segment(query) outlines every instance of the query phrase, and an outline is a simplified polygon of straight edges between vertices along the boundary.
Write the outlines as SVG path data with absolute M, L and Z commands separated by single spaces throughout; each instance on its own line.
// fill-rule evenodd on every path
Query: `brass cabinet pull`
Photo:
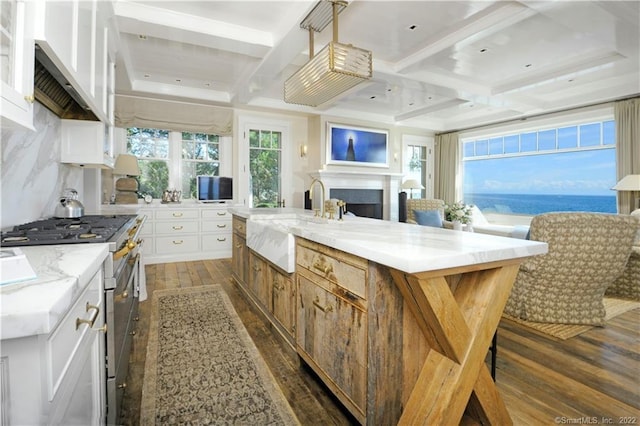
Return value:
M 182 240 L 177 240 L 179 241 L 173 240 L 172 243 L 178 245 L 183 244 L 184 241 Z
M 218 224 L 217 227 L 220 228 L 226 228 L 226 224 Z
M 241 244 L 236 244 L 235 247 L 237 249 L 241 248 L 242 247 L 244 246 Z
M 104 322 L 103 326 L 97 329 L 94 329 L 94 331 L 96 331 L 106 333 L 107 331 L 107 324 L 105 323 Z
M 136 331 L 134 331 L 136 330 L 132 331 L 131 330 L 130 335 L 135 336 L 136 335 Z
M 173 217 L 182 217 L 183 215 L 183 213 L 181 212 L 175 212 L 171 215 L 173 215 Z
M 183 228 L 183 226 L 173 226 L 172 228 L 175 230 L 182 230 Z
M 81 324 L 88 324 L 90 328 L 92 328 L 95 322 L 98 317 L 100 310 L 98 306 L 92 305 L 88 302 L 86 304 L 86 312 L 89 312 L 90 310 L 94 310 L 94 314 L 90 319 L 86 319 L 76 318 L 76 329 L 77 331 Z
M 217 215 L 220 216 L 224 216 L 228 213 L 226 212 L 217 212 Z
M 218 242 L 222 242 L 226 241 L 226 238 L 219 238 L 218 236 L 217 240 Z
M 320 271 L 324 274 L 326 275 L 333 271 L 333 265 L 331 264 L 325 264 L 322 260 L 321 258 L 313 263 L 313 268 L 314 268 Z
M 125 389 L 127 387 L 127 383 L 125 382 L 121 383 L 123 384 L 118 384 L 117 387 L 119 389 Z
M 313 302 L 314 306 L 318 308 L 320 310 L 325 313 L 334 311 L 331 305 L 323 306 L 320 303 L 319 298 L 317 295 Z
M 140 258 L 140 254 L 138 252 L 135 257 L 128 259 L 127 263 L 130 265 L 134 265 L 139 259 Z
M 33 104 L 35 100 L 35 96 L 32 94 L 33 95 L 28 95 L 24 96 L 25 101 L 26 101 L 31 104 Z

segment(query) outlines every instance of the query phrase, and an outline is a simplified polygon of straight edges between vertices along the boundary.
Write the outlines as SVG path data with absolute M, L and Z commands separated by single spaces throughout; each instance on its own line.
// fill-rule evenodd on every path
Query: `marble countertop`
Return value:
M 143 209 L 179 209 L 206 208 L 219 209 L 234 206 L 230 203 L 202 203 L 191 200 L 187 200 L 177 203 L 161 203 L 161 201 L 156 199 L 151 203 L 148 204 L 141 200 L 138 204 L 102 204 L 97 211 L 90 211 L 85 214 L 134 214 Z
M 37 275 L 36 279 L 0 286 L 0 339 L 16 338 L 49 333 L 64 316 L 101 265 L 108 254 L 108 244 L 51 245 L 20 247 Z
M 408 273 L 438 270 L 532 256 L 546 253 L 548 249 L 547 243 L 484 234 L 372 219 L 346 216 L 343 221 L 332 220 L 325 223 L 314 223 L 308 210 L 287 208 L 283 209 L 253 209 L 234 207 L 229 212 L 248 220 L 273 221 L 278 222 L 278 227 L 282 227 L 288 218 L 292 222 L 287 228 L 293 235 L 353 254 Z

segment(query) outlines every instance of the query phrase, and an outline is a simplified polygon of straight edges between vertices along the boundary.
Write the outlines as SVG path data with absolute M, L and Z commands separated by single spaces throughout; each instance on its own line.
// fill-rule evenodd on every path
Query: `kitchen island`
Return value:
M 36 275 L 34 279 L 3 285 L 0 289 L 0 320 L 1 328 L 0 379 L 2 412 L 7 424 L 104 424 L 106 412 L 105 348 L 104 287 L 103 264 L 109 253 L 107 244 L 89 244 L 28 246 L 20 248 Z M 8 273 L 6 262 L 0 274 Z
M 489 424 L 510 424 L 511 420 L 484 361 L 521 262 L 528 257 L 546 253 L 548 247 L 544 243 L 370 219 L 346 217 L 344 221 L 323 221 L 309 216 L 308 212 L 294 209 L 250 209 L 232 208 L 234 231 L 234 278 L 263 312 L 275 318 L 276 300 L 281 300 L 282 279 L 269 279 L 280 274 L 294 284 L 288 291 L 295 321 L 291 328 L 291 342 L 298 353 L 362 424 L 459 424 L 464 416 Z M 295 259 L 295 271 L 290 271 L 280 259 L 292 255 Z M 294 251 L 285 237 L 288 232 L 295 240 Z

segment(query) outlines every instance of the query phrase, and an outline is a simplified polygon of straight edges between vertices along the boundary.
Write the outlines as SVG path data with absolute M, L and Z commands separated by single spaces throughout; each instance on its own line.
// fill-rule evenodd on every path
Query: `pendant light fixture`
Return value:
M 338 42 L 338 14 L 349 4 L 345 1 L 339 0 L 320 0 L 300 24 L 301 28 L 309 30 L 309 61 L 294 74 L 286 80 L 284 88 L 284 100 L 288 103 L 304 105 L 315 107 L 324 103 L 362 82 L 372 77 L 372 52 Z M 320 32 L 333 20 L 333 40 L 315 56 L 314 54 L 313 32 Z

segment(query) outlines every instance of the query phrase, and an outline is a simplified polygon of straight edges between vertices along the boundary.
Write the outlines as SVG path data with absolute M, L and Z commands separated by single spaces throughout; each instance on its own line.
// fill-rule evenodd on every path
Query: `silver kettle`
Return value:
M 60 218 L 78 218 L 84 216 L 84 207 L 78 199 L 78 194 L 76 190 L 72 188 L 67 188 L 56 206 L 55 211 L 55 217 Z

